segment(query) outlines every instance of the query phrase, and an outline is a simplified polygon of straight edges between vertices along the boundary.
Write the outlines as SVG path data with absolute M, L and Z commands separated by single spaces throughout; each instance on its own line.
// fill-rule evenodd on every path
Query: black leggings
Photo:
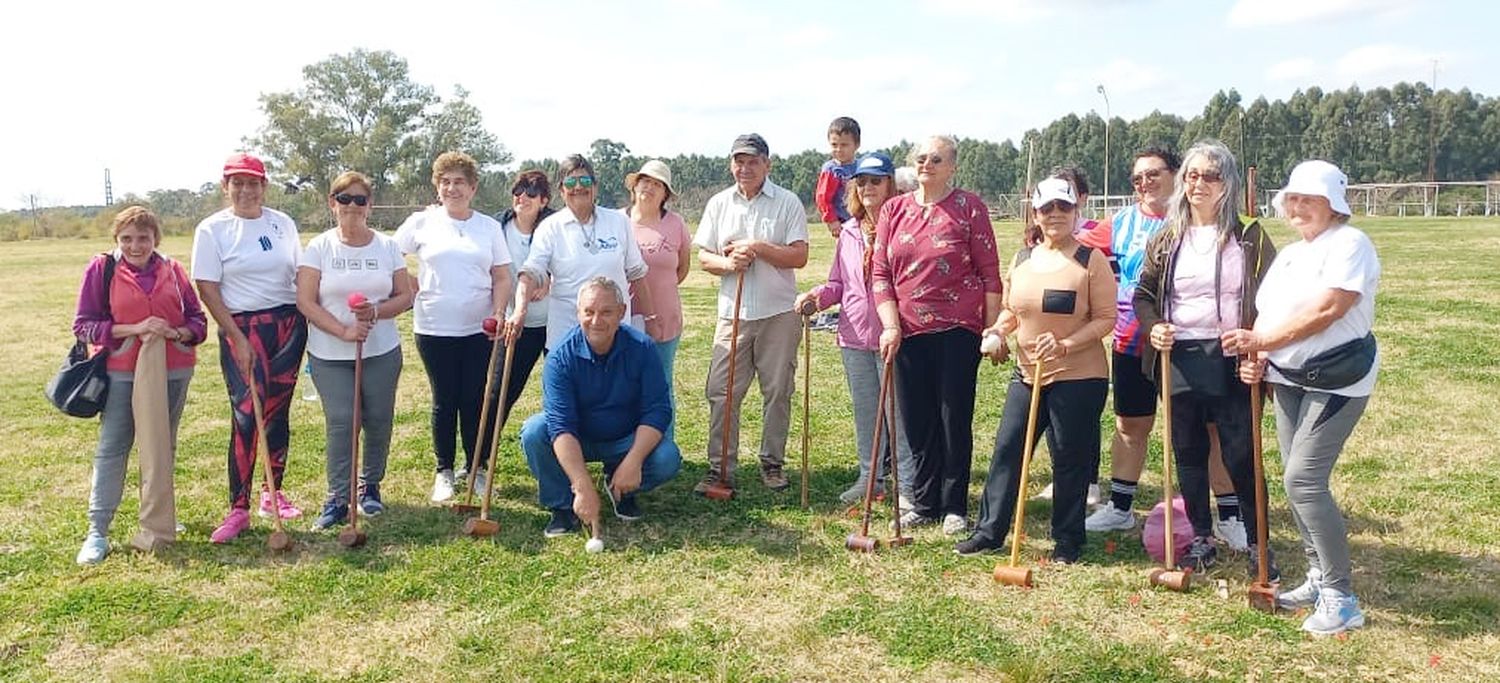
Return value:
M 502 420 L 510 415 L 512 408 L 522 394 L 536 363 L 545 350 L 546 326 L 525 327 L 517 339 L 512 366 L 512 373 L 505 397 L 504 413 L 496 413 L 499 401 L 498 395 L 491 397 L 490 411 L 492 415 L 502 415 Z M 497 393 L 503 377 L 503 354 L 495 368 L 494 386 Z M 487 463 L 487 453 L 488 443 L 481 455 L 481 464 Z M 501 354 L 506 353 L 502 347 Z
M 960 328 L 908 337 L 900 345 L 895 362 L 897 398 L 913 457 L 914 468 L 912 509 L 925 517 L 941 517 L 947 513 L 967 517 L 973 446 L 972 424 L 979 359 L 979 335 Z
M 1056 381 L 1042 387 L 1035 431 L 1038 442 L 1045 431 L 1053 466 L 1054 495 L 1051 534 L 1058 545 L 1081 549 L 1084 543 L 1086 495 L 1101 443 L 1100 422 L 1108 387 L 1107 378 Z M 983 491 L 975 535 L 1002 543 L 1009 532 L 1018 498 L 1021 460 L 1023 454 L 1032 388 L 1016 377 L 1009 385 L 989 471 Z
M 1226 395 L 1219 397 L 1208 396 L 1195 391 L 1186 391 L 1172 395 L 1171 433 L 1178 476 L 1188 516 L 1197 536 L 1212 536 L 1212 512 L 1209 502 L 1209 467 L 1210 438 L 1206 427 L 1208 423 L 1216 423 L 1223 460 L 1243 510 L 1249 511 L 1241 514 L 1248 537 L 1253 544 L 1257 538 L 1254 475 L 1251 444 L 1250 394 L 1248 386 L 1238 381 L 1225 382 Z
M 414 334 L 417 349 L 427 373 L 432 394 L 431 428 L 437 471 L 453 470 L 455 462 L 455 429 L 461 427 L 462 442 L 466 459 L 471 459 L 474 452 L 485 379 L 492 343 L 483 333 L 460 337 L 450 337 Z

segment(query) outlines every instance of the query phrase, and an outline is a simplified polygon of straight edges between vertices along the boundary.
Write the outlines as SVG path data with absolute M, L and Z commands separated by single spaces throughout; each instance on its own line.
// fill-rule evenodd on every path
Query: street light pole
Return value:
M 1103 193 L 1106 203 L 1106 210 L 1109 193 L 1109 164 L 1110 138 L 1109 134 L 1111 117 L 1109 99 L 1105 87 L 1100 83 L 1095 90 L 1103 96 L 1106 108 L 1105 125 L 1104 158 L 1103 189 Z

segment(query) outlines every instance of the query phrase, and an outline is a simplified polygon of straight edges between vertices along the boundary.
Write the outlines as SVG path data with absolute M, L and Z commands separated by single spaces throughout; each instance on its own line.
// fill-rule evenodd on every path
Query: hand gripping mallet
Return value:
M 1269 582 L 1268 506 L 1263 462 L 1262 421 L 1263 403 L 1262 382 L 1251 384 L 1251 428 L 1253 467 L 1255 482 L 1257 538 L 1257 577 L 1248 590 L 1249 605 L 1254 609 L 1273 614 L 1278 611 L 1277 586 Z M 1252 165 L 1247 168 L 1246 195 L 1246 214 L 1255 218 L 1257 211 L 1255 199 L 1256 185 L 1256 167 Z
M 887 361 L 884 368 L 887 377 L 891 377 L 890 386 L 886 400 L 886 420 L 887 452 L 889 459 L 890 480 L 887 490 L 891 501 L 893 516 L 893 536 L 886 541 L 888 547 L 893 548 L 904 546 L 913 542 L 913 538 L 903 535 L 901 521 L 900 492 L 897 447 L 898 437 L 896 433 L 896 386 L 894 382 L 894 361 Z M 872 457 L 872 479 L 874 473 L 873 468 L 874 458 Z
M 497 337 L 493 342 L 486 372 L 486 379 L 476 440 L 491 441 L 491 429 L 496 428 L 490 423 L 491 413 L 490 407 L 496 366 L 499 361 L 503 340 Z M 478 459 L 481 449 L 476 445 L 470 458 L 465 496 L 462 503 L 452 505 L 451 509 L 458 514 L 473 515 L 479 511 L 479 507 L 473 503 L 474 497 L 474 486 L 478 470 Z M 496 335 L 499 328 L 499 321 L 492 317 L 486 317 L 482 324 L 484 332 L 489 335 Z M 500 400 L 504 400 L 503 392 Z M 492 449 L 491 457 L 495 456 Z
M 885 428 L 885 408 L 893 374 L 888 363 L 882 379 L 878 395 L 878 405 L 870 458 L 871 470 L 867 477 L 861 526 L 861 530 L 848 536 L 845 543 L 847 549 L 854 552 L 873 553 L 880 549 L 881 541 L 869 535 L 869 529 L 872 512 L 872 506 L 875 496 L 876 471 Z
M 1172 522 L 1175 514 L 1173 484 L 1174 467 L 1171 424 L 1172 416 L 1171 398 L 1172 392 L 1171 349 L 1160 351 L 1161 374 L 1162 380 L 1160 387 L 1162 402 L 1163 446 L 1164 552 L 1164 567 L 1153 568 L 1148 574 L 1148 579 L 1151 584 L 1165 587 L 1173 591 L 1186 592 L 1191 588 L 1191 573 L 1177 569 L 1175 565 L 1175 539 L 1173 535 Z
M 804 510 L 809 509 L 809 455 L 810 435 L 809 431 L 810 417 L 810 401 L 811 317 L 803 314 L 803 401 L 801 445 L 801 505 Z
M 347 548 L 362 547 L 367 541 L 366 533 L 358 527 L 358 517 L 359 513 L 358 494 L 360 463 L 360 440 L 362 393 L 363 357 L 363 340 L 356 340 L 355 345 L 353 406 L 352 412 L 350 485 L 348 503 L 349 513 L 349 526 L 340 532 L 337 537 L 338 543 Z M 352 311 L 361 307 L 368 301 L 360 291 L 349 294 L 347 304 Z
M 993 571 L 994 580 L 1002 584 L 1025 587 L 1032 587 L 1032 571 L 1030 567 L 1020 566 L 1020 554 L 1024 531 L 1024 517 L 1030 466 L 1036 442 L 1036 427 L 1042 390 L 1043 362 L 1038 356 L 1035 361 L 1028 412 L 1027 426 L 1016 498 L 1011 535 L 1011 552 L 1008 564 L 997 564 Z
M 466 535 L 477 537 L 494 536 L 500 529 L 498 522 L 489 518 L 489 514 L 495 482 L 495 469 L 499 461 L 499 448 L 503 429 L 508 413 L 502 406 L 500 415 L 496 416 L 491 444 L 489 461 L 486 468 L 485 489 L 478 517 L 470 517 L 464 521 L 463 530 Z M 503 398 L 508 390 L 514 356 L 515 344 L 508 344 L 506 348 L 499 395 Z
M 729 344 L 727 383 L 725 393 L 721 434 L 721 445 L 719 475 L 716 482 L 704 489 L 704 496 L 710 499 L 724 501 L 731 499 L 735 492 L 729 483 L 728 472 L 728 459 L 732 417 L 735 411 L 734 396 L 736 385 L 736 377 L 738 334 L 740 319 L 740 308 L 744 289 L 745 271 L 738 271 Z
M 291 538 L 285 531 L 280 514 L 279 505 L 281 498 L 272 470 L 272 462 L 270 458 L 262 404 L 252 368 L 247 378 L 251 395 L 257 434 L 256 433 L 257 452 L 262 462 L 262 468 L 273 506 L 277 508 L 271 516 L 274 530 L 267 539 L 268 546 L 272 551 L 279 552 L 288 550 L 292 544 Z

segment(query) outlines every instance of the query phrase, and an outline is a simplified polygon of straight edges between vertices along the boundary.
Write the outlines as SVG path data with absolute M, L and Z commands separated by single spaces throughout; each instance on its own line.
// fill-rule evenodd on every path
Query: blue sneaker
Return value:
M 1324 586 L 1321 590 L 1314 613 L 1303 622 L 1302 630 L 1318 635 L 1335 635 L 1350 629 L 1362 627 L 1364 623 L 1364 616 L 1359 608 L 1357 599 L 1353 594 L 1345 593 L 1337 589 Z
M 103 561 L 110 551 L 110 544 L 104 536 L 91 532 L 86 538 L 76 557 L 76 563 L 80 566 L 89 566 L 97 564 Z
M 312 529 L 316 531 L 326 530 L 347 522 L 349 510 L 347 504 L 343 503 L 341 499 L 331 498 L 323 505 L 322 510 L 312 525 Z
M 368 517 L 374 517 L 378 516 L 386 510 L 381 499 L 379 484 L 365 484 L 363 487 L 359 497 L 359 504 L 361 513 Z

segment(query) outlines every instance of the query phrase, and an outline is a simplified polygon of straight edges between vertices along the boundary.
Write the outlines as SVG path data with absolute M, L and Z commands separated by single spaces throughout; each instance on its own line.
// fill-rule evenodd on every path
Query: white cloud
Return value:
M 805 25 L 783 35 L 781 39 L 785 47 L 789 49 L 814 49 L 832 44 L 835 36 L 826 28 L 816 25 Z
M 1268 81 L 1277 82 L 1298 82 L 1305 81 L 1311 77 L 1317 68 L 1316 62 L 1309 58 L 1294 58 L 1275 63 L 1266 70 L 1265 77 Z
M 1106 91 L 1112 98 L 1157 89 L 1168 81 L 1167 76 L 1159 67 L 1141 64 L 1125 58 L 1117 58 L 1100 68 L 1091 70 L 1066 69 L 1052 89 L 1060 95 L 1096 97 L 1098 85 L 1103 85 Z
M 1023 23 L 1079 10 L 1094 8 L 1098 9 L 1118 7 L 1127 3 L 1102 0 L 925 0 L 921 3 L 931 13 L 962 17 L 980 17 L 1004 23 Z
M 1383 16 L 1402 13 L 1421 5 L 1414 0 L 1238 0 L 1228 13 L 1228 22 L 1230 26 L 1241 28 L 1278 26 L 1301 23 L 1323 22 L 1360 16 Z
M 1397 81 L 1426 81 L 1432 72 L 1433 60 L 1452 62 L 1452 57 L 1442 54 L 1418 50 L 1410 47 L 1392 44 L 1372 44 L 1350 50 L 1337 60 L 1334 73 L 1344 82 L 1359 82 L 1368 85 L 1375 85 Z

